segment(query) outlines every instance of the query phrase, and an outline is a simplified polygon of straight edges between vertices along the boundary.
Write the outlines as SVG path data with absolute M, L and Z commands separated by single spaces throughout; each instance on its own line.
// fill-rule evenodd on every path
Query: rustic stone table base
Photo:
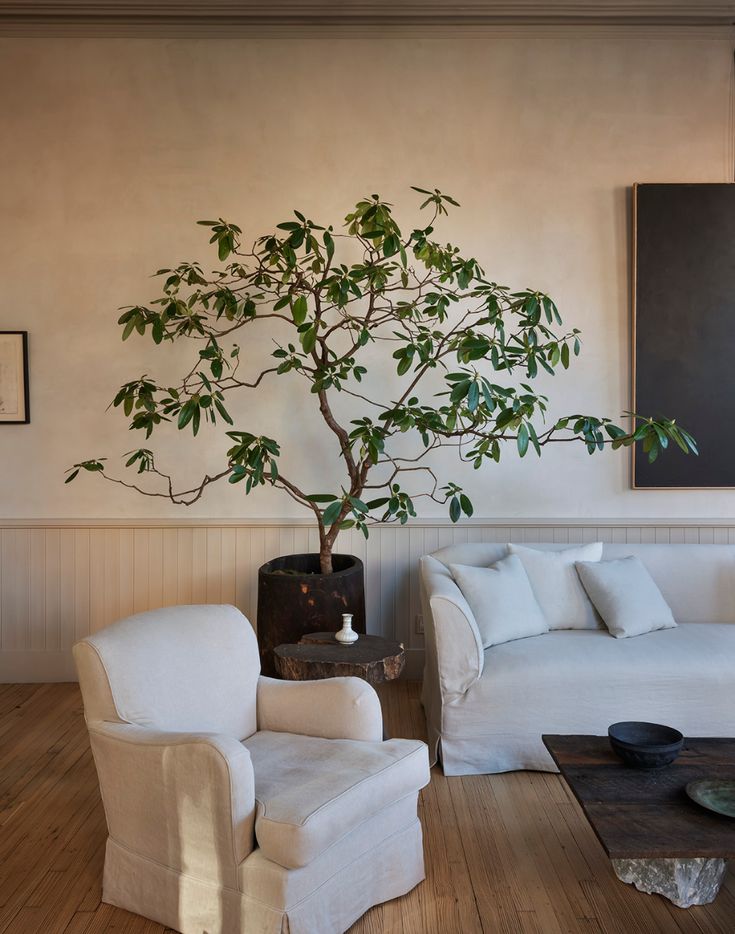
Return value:
M 314 680 L 344 676 L 356 676 L 374 685 L 399 678 L 405 664 L 405 652 L 402 644 L 375 636 L 361 634 L 357 642 L 351 645 L 343 645 L 337 642 L 333 633 L 318 632 L 304 635 L 298 644 L 283 644 L 276 647 L 274 651 L 276 670 L 281 677 L 287 680 Z
M 613 859 L 612 865 L 617 877 L 623 882 L 634 885 L 638 890 L 650 894 L 661 894 L 678 907 L 683 908 L 711 903 L 716 897 L 722 884 L 727 866 L 727 860 L 720 858 L 693 858 L 687 859 L 662 858 L 658 859 Z

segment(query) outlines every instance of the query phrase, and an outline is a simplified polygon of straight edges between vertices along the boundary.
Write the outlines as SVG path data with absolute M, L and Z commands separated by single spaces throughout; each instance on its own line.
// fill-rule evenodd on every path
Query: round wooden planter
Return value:
M 353 613 L 353 628 L 359 633 L 365 633 L 364 571 L 361 559 L 348 555 L 333 555 L 334 572 L 329 575 L 320 574 L 319 554 L 298 554 L 275 558 L 261 566 L 258 573 L 258 600 L 257 627 L 262 673 L 268 676 L 276 676 L 273 652 L 274 646 L 284 643 L 298 643 L 304 634 L 316 631 L 338 631 L 342 626 L 342 613 Z

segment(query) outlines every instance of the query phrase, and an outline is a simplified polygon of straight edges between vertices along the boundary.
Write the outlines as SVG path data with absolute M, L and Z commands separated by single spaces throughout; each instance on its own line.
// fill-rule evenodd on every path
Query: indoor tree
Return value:
M 83 469 L 143 493 L 187 505 L 197 501 L 211 484 L 225 479 L 249 492 L 268 483 L 312 512 L 319 531 L 321 571 L 331 573 L 334 543 L 340 531 L 354 526 L 368 537 L 370 522 L 406 521 L 415 514 L 417 495 L 447 504 L 452 521 L 474 512 L 459 483 L 439 481 L 432 466 L 431 453 L 447 445 L 455 448 L 459 459 L 478 469 L 511 451 L 522 457 L 557 442 L 581 442 L 590 453 L 640 443 L 652 461 L 672 442 L 685 452 L 697 452 L 693 438 L 673 420 L 632 415 L 627 429 L 606 417 L 575 413 L 546 423 L 547 398 L 532 387 L 537 374 L 568 367 L 580 348 L 578 329 L 565 330 L 554 300 L 536 289 L 513 291 L 489 279 L 477 260 L 435 239 L 435 224 L 457 201 L 437 190 L 417 189 L 428 220 L 407 232 L 399 228 L 391 205 L 375 194 L 358 202 L 341 231 L 319 225 L 300 212 L 246 248 L 241 228 L 224 220 L 198 222 L 209 229 L 221 266 L 207 275 L 197 261 L 159 270 L 161 293 L 148 304 L 124 308 L 119 320 L 123 341 L 138 333 L 158 344 L 192 342 L 192 364 L 175 385 L 162 385 L 146 373 L 122 385 L 112 403 L 128 418 L 130 428 L 148 438 L 166 422 L 196 436 L 203 424 L 225 425 L 229 445 L 219 470 L 184 490 L 158 465 L 150 448 L 140 447 L 127 453 L 125 465 L 137 475 L 130 479 L 109 475 L 104 457 L 81 461 L 69 469 L 68 483 Z M 280 470 L 281 442 L 233 423 L 229 401 L 234 392 L 271 392 L 266 383 L 282 378 L 305 383 L 341 457 L 344 479 L 338 489 L 315 491 L 305 487 L 299 476 Z M 272 327 L 275 339 L 271 359 L 258 364 L 235 340 L 249 328 Z M 381 399 L 367 369 L 373 344 L 392 356 L 397 378 Z M 356 416 L 345 422 L 334 411 L 336 394 L 349 395 Z M 398 453 L 395 438 L 409 433 L 415 442 L 414 453 Z M 418 495 L 405 490 L 408 473 L 425 481 Z

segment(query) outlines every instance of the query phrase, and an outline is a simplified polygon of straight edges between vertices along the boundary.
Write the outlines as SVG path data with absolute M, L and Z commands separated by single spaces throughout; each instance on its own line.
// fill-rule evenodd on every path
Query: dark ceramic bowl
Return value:
M 677 757 L 683 745 L 683 734 L 677 730 L 667 726 L 645 722 L 627 721 L 613 724 L 607 729 L 612 749 L 628 766 L 644 769 L 655 769 L 664 767 L 672 763 Z

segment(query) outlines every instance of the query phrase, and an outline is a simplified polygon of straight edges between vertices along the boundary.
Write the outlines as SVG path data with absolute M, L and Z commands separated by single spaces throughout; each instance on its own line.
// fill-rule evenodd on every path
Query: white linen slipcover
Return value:
M 526 571 L 534 593 L 548 622 L 548 629 L 599 629 L 602 624 L 601 619 L 580 580 L 575 566 L 577 562 L 599 563 L 603 548 L 601 541 L 550 551 L 545 551 L 513 543 L 508 544 L 509 555 L 517 555 Z
M 426 770 L 426 745 L 421 741 L 396 740 L 374 743 L 327 739 L 263 731 L 255 734 L 243 742 L 254 763 L 256 808 L 255 831 L 258 844 L 265 856 L 285 867 L 295 869 L 306 866 L 332 845 L 363 823 L 365 814 L 390 806 L 421 786 Z
M 136 615 L 76 643 L 74 652 L 109 831 L 103 881 L 103 900 L 188 934 L 340 934 L 372 905 L 406 893 L 424 878 L 422 836 L 417 814 L 418 789 L 429 781 L 427 747 L 418 741 L 392 740 L 383 744 L 381 708 L 373 687 L 354 677 L 293 684 L 260 677 L 258 649 L 252 627 L 235 607 L 202 606 L 169 608 Z
M 548 631 L 549 624 L 537 600 L 521 560 L 518 556 L 511 554 L 487 568 L 453 564 L 449 567 L 451 574 L 471 608 L 480 634 L 483 648 L 513 640 L 538 635 Z
M 634 555 L 624 558 L 606 561 L 576 563 L 577 573 L 609 632 L 617 638 L 633 637 L 664 629 L 675 628 L 677 624 L 669 607 L 644 565 Z
M 556 770 L 540 739 L 543 733 L 582 733 L 605 734 L 610 723 L 623 719 L 655 720 L 673 725 L 689 735 L 730 736 L 735 734 L 735 545 L 604 544 L 602 561 L 633 555 L 643 562 L 670 607 L 679 627 L 618 641 L 605 630 L 559 630 L 483 650 L 476 623 L 448 568 L 450 564 L 488 566 L 508 553 L 504 544 L 471 543 L 449 546 L 420 560 L 426 641 L 426 658 L 422 696 L 433 760 L 439 751 L 447 775 L 490 773 L 519 769 Z M 532 547 L 559 550 L 569 545 L 538 544 Z

